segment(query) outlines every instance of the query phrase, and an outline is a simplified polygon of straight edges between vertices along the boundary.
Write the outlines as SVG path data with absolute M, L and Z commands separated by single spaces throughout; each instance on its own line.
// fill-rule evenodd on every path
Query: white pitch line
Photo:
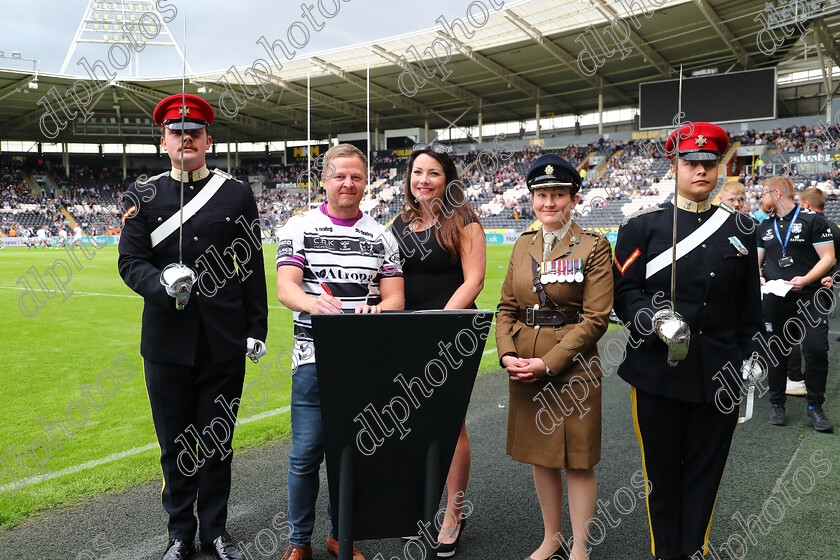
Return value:
M 98 459 L 86 462 L 57 471 L 52 474 L 45 479 L 39 476 L 26 478 L 18 482 L 18 487 L 26 486 L 39 483 L 43 481 L 56 478 L 94 468 L 100 465 L 116 461 L 148 451 L 158 448 L 158 443 L 153 443 L 143 446 L 134 448 Z M 236 420 L 240 424 L 244 424 L 290 411 L 290 406 L 283 407 L 253 415 L 249 417 Z
M 97 293 L 87 292 L 74 291 L 67 293 L 71 295 L 96 296 L 118 297 L 127 298 L 133 298 L 138 299 L 142 297 L 138 295 L 122 294 L 117 294 Z M 26 289 L 18 286 L 0 286 L 0 289 L 27 290 Z
M 94 296 L 98 296 L 117 297 L 137 299 L 142 299 L 142 297 L 138 295 L 120 294 L 112 294 L 98 293 L 82 292 L 74 291 L 71 295 Z
M 98 296 L 117 297 L 140 299 L 143 297 L 138 295 L 124 294 L 112 294 L 100 293 L 84 292 L 74 291 L 72 295 Z M 26 289 L 18 286 L 0 286 L 0 289 L 24 290 Z M 287 307 L 283 306 L 268 306 L 269 309 L 288 309 Z
M 808 438 L 802 438 L 791 458 L 783 471 L 776 481 L 776 482 L 767 499 L 769 499 L 779 493 L 782 488 L 783 490 L 783 482 L 787 474 L 790 470 L 804 444 Z M 765 518 L 765 508 L 763 508 L 761 512 L 758 513 L 757 522 L 758 526 L 761 527 L 761 521 L 764 516 Z M 743 545 L 739 545 L 737 551 L 739 556 L 743 551 Z
M 485 350 L 482 355 L 486 355 L 497 352 L 497 350 L 496 348 L 492 348 L 492 349 Z
M 238 418 L 238 423 L 244 424 L 258 420 L 264 418 L 281 414 L 285 413 L 290 411 L 291 406 L 287 406 L 260 413 L 240 420 Z

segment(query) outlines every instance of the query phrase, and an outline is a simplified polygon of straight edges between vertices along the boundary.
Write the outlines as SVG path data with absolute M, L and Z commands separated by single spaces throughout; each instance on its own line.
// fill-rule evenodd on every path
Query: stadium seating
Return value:
M 155 174 L 157 161 L 149 167 L 127 169 L 128 180 L 122 179 L 122 169 L 114 165 L 81 165 L 72 167 L 68 178 L 59 163 L 40 157 L 34 165 L 6 159 L 0 162 L 0 234 L 6 235 L 13 229 L 47 226 L 55 233 L 58 225 L 71 226 L 71 220 L 77 221 L 87 233 L 103 233 L 118 226 L 121 212 L 117 206 L 120 194 L 136 177 Z M 553 150 L 578 167 L 592 152 L 605 157 L 603 163 L 588 170 L 575 218 L 585 227 L 617 228 L 626 216 L 639 209 L 668 200 L 673 196 L 673 178 L 668 171 L 670 162 L 658 153 L 644 153 L 637 142 L 619 143 L 602 139 L 598 143 L 583 145 L 570 144 Z M 452 155 L 467 189 L 467 196 L 486 229 L 524 230 L 535 220 L 524 178 L 528 167 L 544 150 L 540 147 L 527 147 L 521 151 L 483 154 L 474 150 Z M 263 227 L 272 230 L 306 207 L 310 196 L 317 201 L 322 195 L 322 188 L 307 189 L 304 163 L 281 164 L 276 158 L 266 161 L 251 161 L 231 171 L 233 175 L 244 180 L 251 179 Z M 372 159 L 371 185 L 360 207 L 385 225 L 405 208 L 404 185 L 407 157 L 386 156 Z M 768 145 L 763 158 L 767 161 L 778 152 L 794 152 L 806 149 L 836 149 L 840 132 L 834 127 L 818 130 L 800 125 L 763 131 L 748 130 L 729 137 L 742 145 Z M 840 223 L 840 206 L 835 195 L 840 189 L 840 162 L 835 161 L 829 171 L 816 177 L 799 176 L 796 164 L 790 165 L 796 187 L 818 186 L 828 193 L 826 216 Z M 749 202 L 756 208 L 763 174 L 743 175 L 739 178 L 747 187 Z M 28 179 L 32 175 L 49 177 L 41 187 Z M 758 169 L 759 173 L 771 172 L 768 165 Z M 719 186 L 727 179 L 720 177 Z

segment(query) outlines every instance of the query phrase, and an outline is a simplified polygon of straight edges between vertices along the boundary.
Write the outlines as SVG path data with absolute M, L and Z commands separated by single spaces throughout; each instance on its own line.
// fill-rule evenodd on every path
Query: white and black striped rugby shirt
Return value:
M 342 301 L 343 310 L 352 312 L 357 305 L 365 303 L 373 304 L 380 302 L 379 279 L 403 276 L 397 242 L 391 232 L 368 215 L 360 211 L 356 219 L 341 219 L 328 216 L 325 202 L 321 207 L 294 216 L 279 230 L 276 266 L 295 266 L 303 270 L 302 290 L 308 295 L 316 297 L 325 292 L 320 284 L 325 284 L 334 296 Z M 294 316 L 295 364 L 315 363 L 314 350 L 312 343 L 310 313 L 295 311 Z

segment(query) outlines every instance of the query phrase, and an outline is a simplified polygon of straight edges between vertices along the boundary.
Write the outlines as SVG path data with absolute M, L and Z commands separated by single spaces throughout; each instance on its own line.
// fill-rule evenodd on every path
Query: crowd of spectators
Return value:
M 742 145 L 773 145 L 780 152 L 819 152 L 838 149 L 838 141 L 840 141 L 840 128 L 833 126 L 821 127 L 791 126 L 764 131 L 748 130 L 738 134 L 730 134 L 730 141 L 740 141 Z
M 121 214 L 117 206 L 119 196 L 135 177 L 158 173 L 144 169 L 129 169 L 128 180 L 122 178 L 122 169 L 104 166 L 74 166 L 68 178 L 62 168 L 39 159 L 36 165 L 29 164 L 25 169 L 30 176 L 47 175 L 55 185 L 32 194 L 21 173 L 24 164 L 0 165 L 0 208 L 4 209 L 0 229 L 4 236 L 44 224 L 54 236 L 59 228 L 69 228 L 68 220 L 62 212 L 65 207 L 88 233 L 102 233 L 118 229 Z M 469 201 L 482 218 L 493 216 L 514 220 L 532 221 L 534 217 L 529 195 L 511 196 L 510 189 L 524 190 L 526 169 L 546 150 L 539 146 L 528 146 L 520 151 L 475 151 L 453 156 L 467 190 Z M 584 204 L 591 189 L 603 188 L 606 192 L 605 203 L 615 200 L 635 200 L 660 194 L 652 187 L 658 180 L 671 178 L 667 162 L 658 151 L 645 151 L 637 141 L 621 142 L 601 138 L 598 142 L 552 149 L 576 166 L 592 153 L 609 158 L 601 173 L 584 174 L 584 188 L 581 193 Z M 262 177 L 262 187 L 254 194 L 265 231 L 271 232 L 297 211 L 306 207 L 310 194 L 317 201 L 323 193 L 314 183 L 310 192 L 306 187 L 306 163 L 280 164 L 261 162 L 249 162 L 231 173 L 244 181 L 254 177 Z M 750 130 L 730 135 L 731 140 L 747 145 L 768 145 L 770 153 L 837 149 L 840 130 L 836 127 L 793 126 L 764 131 Z M 407 157 L 391 155 L 372 157 L 371 183 L 376 185 L 369 194 L 373 201 L 369 212 L 377 221 L 386 222 L 404 208 L 403 186 Z M 840 162 L 834 161 L 828 170 L 814 173 L 802 164 L 790 163 L 788 168 L 798 188 L 817 186 L 830 192 L 840 188 Z M 757 207 L 759 182 L 777 171 L 772 163 L 759 161 L 750 174 L 742 173 L 741 178 L 753 205 Z M 313 168 L 311 177 L 320 175 L 320 169 Z M 610 158 L 617 150 L 622 150 L 619 156 Z
M 640 196 L 652 196 L 658 193 L 651 186 L 663 177 L 663 165 L 657 166 L 656 161 L 662 159 L 660 154 L 656 150 L 650 151 L 643 149 L 637 141 L 631 141 L 626 144 L 615 146 L 622 150 L 619 156 L 611 158 L 607 163 L 601 175 L 585 182 L 585 187 L 592 188 L 602 188 L 606 190 L 605 200 L 618 200 Z

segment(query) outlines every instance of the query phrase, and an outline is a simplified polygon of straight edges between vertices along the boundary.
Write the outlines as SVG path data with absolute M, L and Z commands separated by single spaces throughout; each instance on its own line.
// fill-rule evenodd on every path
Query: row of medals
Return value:
M 541 269 L 540 282 L 543 284 L 562 282 L 583 282 L 584 278 L 583 271 L 583 259 L 561 259 L 563 260 L 545 261 L 541 263 Z

